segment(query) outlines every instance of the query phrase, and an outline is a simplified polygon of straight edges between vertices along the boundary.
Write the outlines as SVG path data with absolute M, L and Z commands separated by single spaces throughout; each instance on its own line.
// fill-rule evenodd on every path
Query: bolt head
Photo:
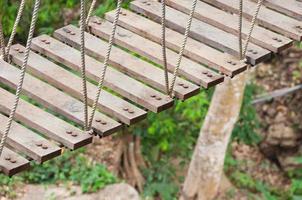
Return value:
M 126 108 L 123 108 L 124 111 L 128 111 L 129 109 L 125 107 Z
M 129 110 L 128 113 L 133 114 L 135 112 L 133 110 Z
M 183 83 L 178 83 L 179 86 L 183 86 L 185 84 Z
M 108 123 L 104 121 L 101 122 L 102 125 L 106 125 Z
M 102 122 L 102 121 L 103 120 L 99 119 L 94 120 L 99 123 Z
M 72 133 L 71 136 L 73 137 L 77 137 L 79 135 L 76 133 Z
M 210 78 L 214 76 L 211 74 L 206 75 Z
M 36 146 L 41 147 L 42 146 L 42 142 L 36 142 Z
M 187 85 L 183 85 L 184 86 L 182 87 L 186 89 L 190 87 Z
M 45 144 L 43 144 L 42 147 L 42 149 L 48 149 L 48 146 Z
M 157 95 L 153 94 L 151 95 L 150 96 L 150 97 L 155 98 L 157 97 L 155 96 Z
M 11 157 L 8 155 L 3 158 L 8 161 L 11 160 Z
M 155 99 L 159 101 L 163 99 L 161 97 L 157 97 L 157 98 Z
M 207 71 L 203 71 L 202 74 L 206 74 L 205 75 L 209 73 Z
M 12 163 L 16 163 L 18 161 L 15 159 L 11 159 L 10 162 Z
M 72 134 L 74 132 L 69 130 L 65 132 L 68 134 Z

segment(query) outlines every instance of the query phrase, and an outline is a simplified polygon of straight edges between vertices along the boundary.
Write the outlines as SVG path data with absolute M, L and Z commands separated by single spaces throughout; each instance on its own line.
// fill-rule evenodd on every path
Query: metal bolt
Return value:
M 15 159 L 11 159 L 10 162 L 12 163 L 16 163 L 18 161 Z
M 253 52 L 253 50 L 251 49 L 249 49 L 248 52 Z
M 206 71 L 201 72 L 206 75 L 207 74 L 209 73 Z
M 42 147 L 42 149 L 48 149 L 48 146 L 45 144 L 43 144 Z
M 16 47 L 16 48 L 13 49 L 18 52 L 20 49 Z
M 133 110 L 129 110 L 128 113 L 133 114 L 135 112 Z
M 77 137 L 79 135 L 76 133 L 72 133 L 71 136 L 73 137 Z
M 11 157 L 8 155 L 3 158 L 8 161 L 11 160 Z
M 206 75 L 211 78 L 212 77 L 214 76 L 211 74 Z
M 63 31 L 67 33 L 68 33 L 72 32 L 68 29 L 64 28 Z
M 23 54 L 25 52 L 23 50 L 19 50 L 18 53 Z
M 47 41 L 43 42 L 46 44 L 50 44 L 50 41 L 45 40 Z
M 150 96 L 150 97 L 155 98 L 157 97 L 155 96 L 157 95 L 153 94 L 151 95 Z
M 183 86 L 185 84 L 183 83 L 178 83 L 179 86 Z
M 279 39 L 276 41 L 281 42 L 282 42 L 282 39 Z
M 76 35 L 76 33 L 74 32 L 70 32 L 70 35 Z
M 36 146 L 41 147 L 42 146 L 42 142 L 36 142 Z
M 66 131 L 67 134 L 72 134 L 74 132 L 70 131 Z
M 124 111 L 128 111 L 130 109 L 126 108 L 123 108 Z
M 182 87 L 186 89 L 190 87 L 187 85 L 183 85 L 184 86 Z
M 41 39 L 40 41 L 44 43 L 46 40 L 47 39 Z
M 251 52 L 254 54 L 255 54 L 259 53 L 256 51 Z
M 92 22 L 98 25 L 102 24 L 101 23 L 100 21 L 96 20 Z
M 99 123 L 102 122 L 102 121 L 103 120 L 99 119 L 94 120 Z
M 161 97 L 157 97 L 156 100 L 158 100 L 158 101 L 163 99 Z
M 101 122 L 102 125 L 106 125 L 108 123 L 104 121 Z

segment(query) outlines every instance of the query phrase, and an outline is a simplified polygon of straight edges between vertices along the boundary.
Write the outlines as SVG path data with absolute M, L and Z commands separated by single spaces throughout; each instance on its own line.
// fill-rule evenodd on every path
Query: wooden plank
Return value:
M 271 9 L 272 9 L 285 14 L 296 19 L 300 21 L 302 20 L 302 2 L 297 0 L 285 0 L 287 1 L 281 0 L 265 0 L 264 3 L 264 5 Z M 257 0 L 253 0 L 251 1 L 257 2 Z
M 44 134 L 48 138 L 50 138 L 67 147 L 71 149 L 75 149 L 86 145 L 92 142 L 92 136 L 85 134 L 79 129 L 45 111 L 21 99 L 20 100 L 17 111 L 15 117 L 15 119 L 32 128 Z M 0 112 L 4 113 L 8 115 L 12 106 L 14 102 L 14 95 L 11 93 L 1 88 L 0 89 Z M 71 136 L 73 135 L 69 134 L 71 130 L 77 137 Z
M 257 20 L 258 24 L 263 26 L 274 31 L 282 34 L 295 40 L 301 41 L 302 37 L 302 23 L 297 20 L 276 12 L 267 8 L 262 7 L 259 12 Z M 239 0 L 203 0 L 203 1 L 231 12 L 238 14 L 238 4 Z M 247 19 L 251 20 L 254 14 L 256 6 L 256 3 L 249 1 L 245 1 L 243 8 L 243 14 Z
M 164 71 L 122 50 L 114 46 L 110 58 L 110 64 L 124 73 L 133 77 L 162 91 L 166 91 L 164 76 Z M 92 35 L 88 34 L 86 36 L 86 44 L 87 54 L 95 57 L 102 61 L 104 60 L 108 43 L 97 38 Z M 175 87 L 174 91 L 177 98 L 184 100 L 195 95 L 199 92 L 199 87 L 191 83 L 180 78 L 177 78 L 177 87 Z M 80 34 L 80 30 L 74 26 L 70 25 L 56 31 L 55 35 L 63 41 L 69 42 L 71 45 L 75 44 L 74 47 L 79 48 L 80 44 L 80 39 L 75 36 Z M 65 31 L 67 30 L 71 31 L 77 35 L 72 36 Z M 169 77 L 172 78 L 172 74 L 169 73 Z M 186 88 L 183 87 L 185 84 Z M 127 62 L 124 61 L 127 60 Z M 179 84 L 183 86 L 178 85 Z
M 193 19 L 190 33 L 189 34 L 192 38 L 219 49 L 225 52 L 227 52 L 235 56 L 239 56 L 238 38 L 235 36 L 222 30 L 203 22 L 196 19 Z M 154 0 L 138 0 L 131 2 L 131 9 L 150 18 L 159 23 L 161 20 L 161 4 Z M 170 7 L 166 7 L 166 26 L 179 32 L 184 33 L 187 23 L 189 16 L 185 14 Z M 270 58 L 271 52 L 251 43 L 249 45 L 249 50 L 246 56 L 247 60 L 250 64 L 255 65 Z
M 237 58 L 221 52 L 215 49 L 197 41 L 189 37 L 187 43 L 184 53 L 184 55 L 195 61 L 205 64 L 221 72 L 226 75 L 233 76 L 245 70 L 247 65 L 242 61 L 237 61 Z M 140 35 L 145 38 L 160 44 L 161 42 L 161 28 L 160 24 L 154 22 L 146 18 L 124 9 L 122 9 L 122 15 L 120 15 L 119 22 L 118 20 L 119 25 L 131 31 Z M 179 51 L 183 39 L 183 35 L 168 28 L 166 30 L 166 43 L 167 47 L 175 51 Z M 112 22 L 114 18 L 114 11 L 106 13 L 106 19 Z M 99 24 L 99 20 L 93 20 L 98 18 L 94 18 L 90 21 L 93 23 Z M 201 74 L 196 73 L 197 77 Z M 230 63 L 236 63 L 234 65 Z
M 7 139 L 6 142 L 7 145 L 12 147 L 18 151 L 37 161 L 39 163 L 49 160 L 61 154 L 61 149 L 57 146 L 30 130 L 19 124 L 15 122 L 13 122 L 12 126 Z M 8 117 L 4 116 L 5 115 L 0 114 L 0 136 L 1 138 L 5 130 L 5 126 L 8 120 Z
M 12 176 L 22 171 L 27 170 L 30 166 L 30 165 L 29 161 L 11 150 L 5 147 L 4 148 L 0 158 L 0 171 L 6 175 L 8 176 Z
M 31 51 L 28 63 L 28 70 L 30 73 L 51 84 L 63 91 L 78 99 L 82 99 L 82 83 L 81 78 L 69 72 L 61 67 L 41 56 Z M 100 99 L 97 106 L 99 110 L 103 111 L 103 112 L 120 120 L 126 124 L 130 125 L 141 120 L 145 118 L 147 114 L 147 112 L 110 93 L 106 91 L 102 91 L 101 94 Z M 23 61 L 23 54 L 18 53 L 26 50 L 24 46 L 18 44 L 13 46 L 10 54 L 12 57 L 13 62 L 20 66 Z M 88 94 L 89 104 L 92 105 L 97 91 L 97 87 L 91 83 L 87 82 L 87 90 Z
M 82 125 L 84 124 L 84 120 L 83 103 L 66 94 L 42 81 L 28 74 L 26 74 L 24 81 L 23 88 L 23 92 L 30 97 L 53 111 L 58 113 L 77 123 Z M 121 124 L 106 116 L 101 113 L 96 112 L 95 118 L 107 124 L 105 124 L 95 121 L 94 121 L 92 126 L 96 133 L 100 135 L 107 135 L 116 132 L 120 127 L 121 129 Z M 1 70 L 0 73 L 0 80 L 5 84 L 11 87 L 16 88 L 19 78 L 20 70 L 7 63 L 0 61 Z M 88 110 L 91 111 L 91 109 Z
M 167 96 L 119 72 L 115 70 L 110 67 L 108 67 L 104 81 L 104 85 L 125 97 L 138 104 L 154 112 L 159 112 L 165 110 L 173 105 L 173 100 Z M 57 40 L 46 35 L 42 35 L 34 39 L 32 45 L 32 49 L 41 53 L 77 71 L 81 70 L 80 69 L 80 52 L 77 50 L 62 43 Z M 103 64 L 89 56 L 86 56 L 86 63 L 87 77 L 97 81 L 100 79 L 98 75 L 102 73 L 101 72 Z M 46 40 L 48 44 L 41 42 Z
M 233 34 L 237 36 L 238 34 L 238 21 L 239 17 L 237 15 L 231 14 L 210 5 L 201 1 L 198 1 L 194 15 L 198 19 Z M 292 40 L 285 37 L 279 34 L 273 32 L 269 30 L 256 25 L 254 28 L 251 38 L 251 42 L 276 53 L 277 53 L 292 46 L 293 42 Z M 189 15 L 191 8 L 191 0 L 167 0 L 167 5 L 168 5 Z M 249 30 L 252 23 L 243 18 L 242 35 L 245 40 L 249 34 Z
M 119 45 L 127 49 L 135 52 L 145 57 L 158 64 L 163 65 L 163 61 L 162 57 L 161 46 L 154 42 L 144 38 L 121 27 L 117 27 L 117 33 L 114 40 L 115 44 Z M 199 84 L 207 88 L 213 84 L 217 84 L 223 81 L 223 77 L 215 72 L 213 72 L 205 67 L 184 57 L 180 66 L 179 74 L 183 75 L 192 81 Z M 150 79 L 155 79 L 152 77 L 160 77 L 161 81 L 159 82 L 161 86 L 160 89 L 164 92 L 166 88 L 163 74 L 164 74 L 163 70 L 156 68 L 145 62 L 137 60 L 141 62 L 134 63 L 125 70 L 132 69 L 134 68 L 131 66 L 138 66 L 137 74 L 149 74 Z M 194 94 L 194 92 L 199 88 L 181 79 L 177 79 L 175 90 L 177 97 L 181 99 L 185 99 L 184 97 Z M 101 24 L 89 23 L 90 31 L 94 34 L 105 39 L 109 39 L 112 26 L 110 22 L 104 20 Z M 176 66 L 178 55 L 177 53 L 171 50 L 167 49 L 167 63 L 169 71 L 173 73 Z M 91 40 L 87 40 L 87 48 L 91 49 L 91 54 L 97 54 L 98 57 L 102 57 L 104 60 L 105 51 L 101 56 L 98 49 L 101 46 L 99 45 L 92 46 L 97 48 L 92 49 L 88 42 L 91 41 L 91 45 L 97 39 L 91 37 Z M 94 16 L 92 21 L 97 20 L 100 22 L 100 18 L 96 19 Z M 172 78 L 172 74 L 169 73 L 169 80 L 173 79 Z M 121 52 L 116 57 L 121 59 Z M 146 67 L 142 70 L 142 66 L 148 66 L 148 68 Z M 188 88 L 184 88 L 183 85 L 190 87 Z M 205 71 L 209 73 L 206 74 L 202 73 Z M 191 80 L 190 77 L 194 77 Z M 126 56 L 130 56 L 129 54 Z

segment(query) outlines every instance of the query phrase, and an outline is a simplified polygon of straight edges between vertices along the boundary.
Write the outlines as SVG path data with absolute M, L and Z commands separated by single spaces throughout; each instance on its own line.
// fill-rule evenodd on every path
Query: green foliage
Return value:
M 261 140 L 261 138 L 257 132 L 258 131 L 260 127 L 260 123 L 258 119 L 256 110 L 255 108 L 251 103 L 255 94 L 259 88 L 256 86 L 252 84 L 248 85 L 247 86 L 245 92 L 243 103 L 238 122 L 237 122 L 232 134 L 232 139 L 238 140 L 245 143 L 249 145 L 254 144 L 258 144 Z
M 19 175 L 12 178 L 0 174 L 0 195 L 7 195 L 10 197 L 14 197 L 15 194 L 13 188 L 17 187 L 20 183 L 43 184 L 47 184 L 66 183 L 71 182 L 81 186 L 83 192 L 94 192 L 100 189 L 109 184 L 117 183 L 117 178 L 107 170 L 105 166 L 90 161 L 84 156 L 85 150 L 81 149 L 76 151 L 66 151 L 63 155 L 59 157 L 46 162 L 41 165 L 37 164 L 33 164 L 32 169 Z

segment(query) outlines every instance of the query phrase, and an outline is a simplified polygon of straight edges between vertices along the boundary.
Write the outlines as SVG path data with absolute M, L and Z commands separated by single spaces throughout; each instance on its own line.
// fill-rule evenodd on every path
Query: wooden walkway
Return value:
M 29 168 L 29 160 L 41 163 L 60 155 L 63 148 L 76 149 L 92 142 L 92 136 L 84 133 L 80 128 L 84 123 L 80 70 L 80 29 L 73 25 L 68 25 L 55 31 L 53 36 L 43 35 L 34 38 L 23 89 L 23 97 L 20 101 L 16 116 L 3 153 L 0 159 L 0 171 L 10 176 Z M 225 76 L 233 77 L 245 71 L 248 65 L 256 65 L 271 58 L 273 54 L 278 53 L 290 47 L 294 40 L 300 41 L 302 37 L 302 3 L 292 0 L 266 0 L 260 11 L 258 22 L 253 32 L 247 54 L 247 63 L 237 60 L 239 51 L 237 38 L 238 10 L 238 0 L 204 0 L 198 2 L 187 44 L 174 91 L 176 98 L 183 101 L 198 94 L 201 88 L 209 88 L 223 82 Z M 148 112 L 159 113 L 173 106 L 174 100 L 165 94 L 165 83 L 161 50 L 161 4 L 155 0 L 136 0 L 131 3 L 130 10 L 122 9 L 115 39 L 104 83 L 105 88 L 101 93 L 93 126 L 95 133 L 101 137 L 117 132 L 125 125 L 132 125 L 146 118 Z M 86 33 L 86 41 L 87 83 L 89 104 L 91 107 L 97 88 L 96 83 L 101 72 L 114 16 L 114 11 L 107 12 L 104 19 L 95 16 L 90 19 L 89 26 L 90 31 Z M 189 15 L 191 0 L 167 0 L 167 22 L 166 39 L 169 76 L 171 78 L 175 67 L 186 24 Z M 10 54 L 12 59 L 12 64 L 0 60 L 0 135 L 3 134 L 10 110 L 14 100 L 14 91 L 17 85 L 25 49 L 23 45 L 17 44 L 12 47 Z M 256 0 L 244 0 L 243 39 L 247 37 L 252 16 L 256 6 Z

